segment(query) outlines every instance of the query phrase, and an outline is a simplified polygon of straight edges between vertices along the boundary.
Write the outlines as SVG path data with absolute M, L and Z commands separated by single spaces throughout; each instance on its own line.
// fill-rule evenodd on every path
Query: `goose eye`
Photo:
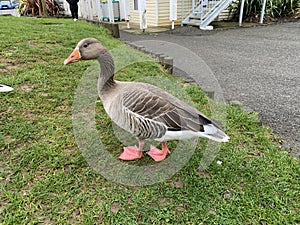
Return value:
M 89 47 L 88 46 L 88 44 L 86 43 L 82 46 L 85 48 Z

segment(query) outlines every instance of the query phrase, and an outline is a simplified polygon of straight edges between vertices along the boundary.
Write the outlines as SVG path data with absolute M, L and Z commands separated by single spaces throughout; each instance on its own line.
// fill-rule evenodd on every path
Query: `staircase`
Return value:
M 223 10 L 227 8 L 232 1 L 233 0 L 199 0 L 198 2 L 194 2 L 197 0 L 192 0 L 192 4 L 193 8 L 192 9 L 189 13 L 188 15 L 182 22 L 183 25 L 192 25 L 199 26 L 199 28 L 205 30 L 209 30 L 213 29 L 213 27 L 208 25 L 223 11 Z

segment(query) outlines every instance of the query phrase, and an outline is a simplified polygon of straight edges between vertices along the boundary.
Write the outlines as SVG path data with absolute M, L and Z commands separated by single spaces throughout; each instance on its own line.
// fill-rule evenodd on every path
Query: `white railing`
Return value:
M 201 0 L 195 3 L 194 0 L 193 0 L 192 5 L 193 6 L 191 10 L 188 15 L 182 22 L 183 26 L 185 24 L 197 25 L 202 29 L 212 29 L 212 27 L 208 26 L 224 9 L 228 7 L 228 5 L 233 1 L 231 0 Z

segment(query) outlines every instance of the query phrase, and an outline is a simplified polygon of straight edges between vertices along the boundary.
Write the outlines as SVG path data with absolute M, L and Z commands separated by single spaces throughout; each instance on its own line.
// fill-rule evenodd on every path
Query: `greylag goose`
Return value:
M 170 140 L 177 140 L 198 137 L 204 137 L 219 142 L 226 142 L 230 139 L 215 123 L 196 109 L 183 102 L 165 91 L 155 86 L 146 83 L 136 82 L 121 82 L 114 79 L 114 62 L 111 54 L 105 46 L 95 38 L 88 38 L 80 41 L 72 53 L 64 62 L 65 65 L 82 60 L 98 60 L 101 70 L 98 81 L 98 92 L 106 112 L 112 120 L 112 121 L 125 130 L 136 136 L 139 142 L 139 146 L 130 146 L 124 147 L 123 153 L 118 157 L 123 160 L 134 160 L 143 157 L 143 153 L 144 141 L 150 139 L 162 142 L 162 150 L 155 147 L 151 146 L 147 154 L 156 161 L 164 160 L 170 152 L 167 146 L 166 142 Z

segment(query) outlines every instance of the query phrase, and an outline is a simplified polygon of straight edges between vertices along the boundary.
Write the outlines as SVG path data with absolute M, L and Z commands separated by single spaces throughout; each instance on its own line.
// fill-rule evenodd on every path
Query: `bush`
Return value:
M 63 11 L 62 7 L 55 1 L 57 0 L 21 0 L 18 5 L 17 9 L 22 16 L 55 16 L 59 15 L 60 11 Z M 43 1 L 45 5 L 45 6 L 44 10 L 43 8 Z
M 297 15 L 297 9 L 299 9 L 300 5 L 300 0 L 267 0 L 266 9 L 266 15 L 273 18 L 290 17 L 296 17 Z M 263 0 L 245 0 L 244 4 L 244 8 L 243 19 L 248 19 L 252 18 L 259 17 L 262 8 Z M 241 1 L 237 1 L 230 5 L 230 12 L 234 14 L 233 15 L 234 18 L 238 18 L 240 13 Z

